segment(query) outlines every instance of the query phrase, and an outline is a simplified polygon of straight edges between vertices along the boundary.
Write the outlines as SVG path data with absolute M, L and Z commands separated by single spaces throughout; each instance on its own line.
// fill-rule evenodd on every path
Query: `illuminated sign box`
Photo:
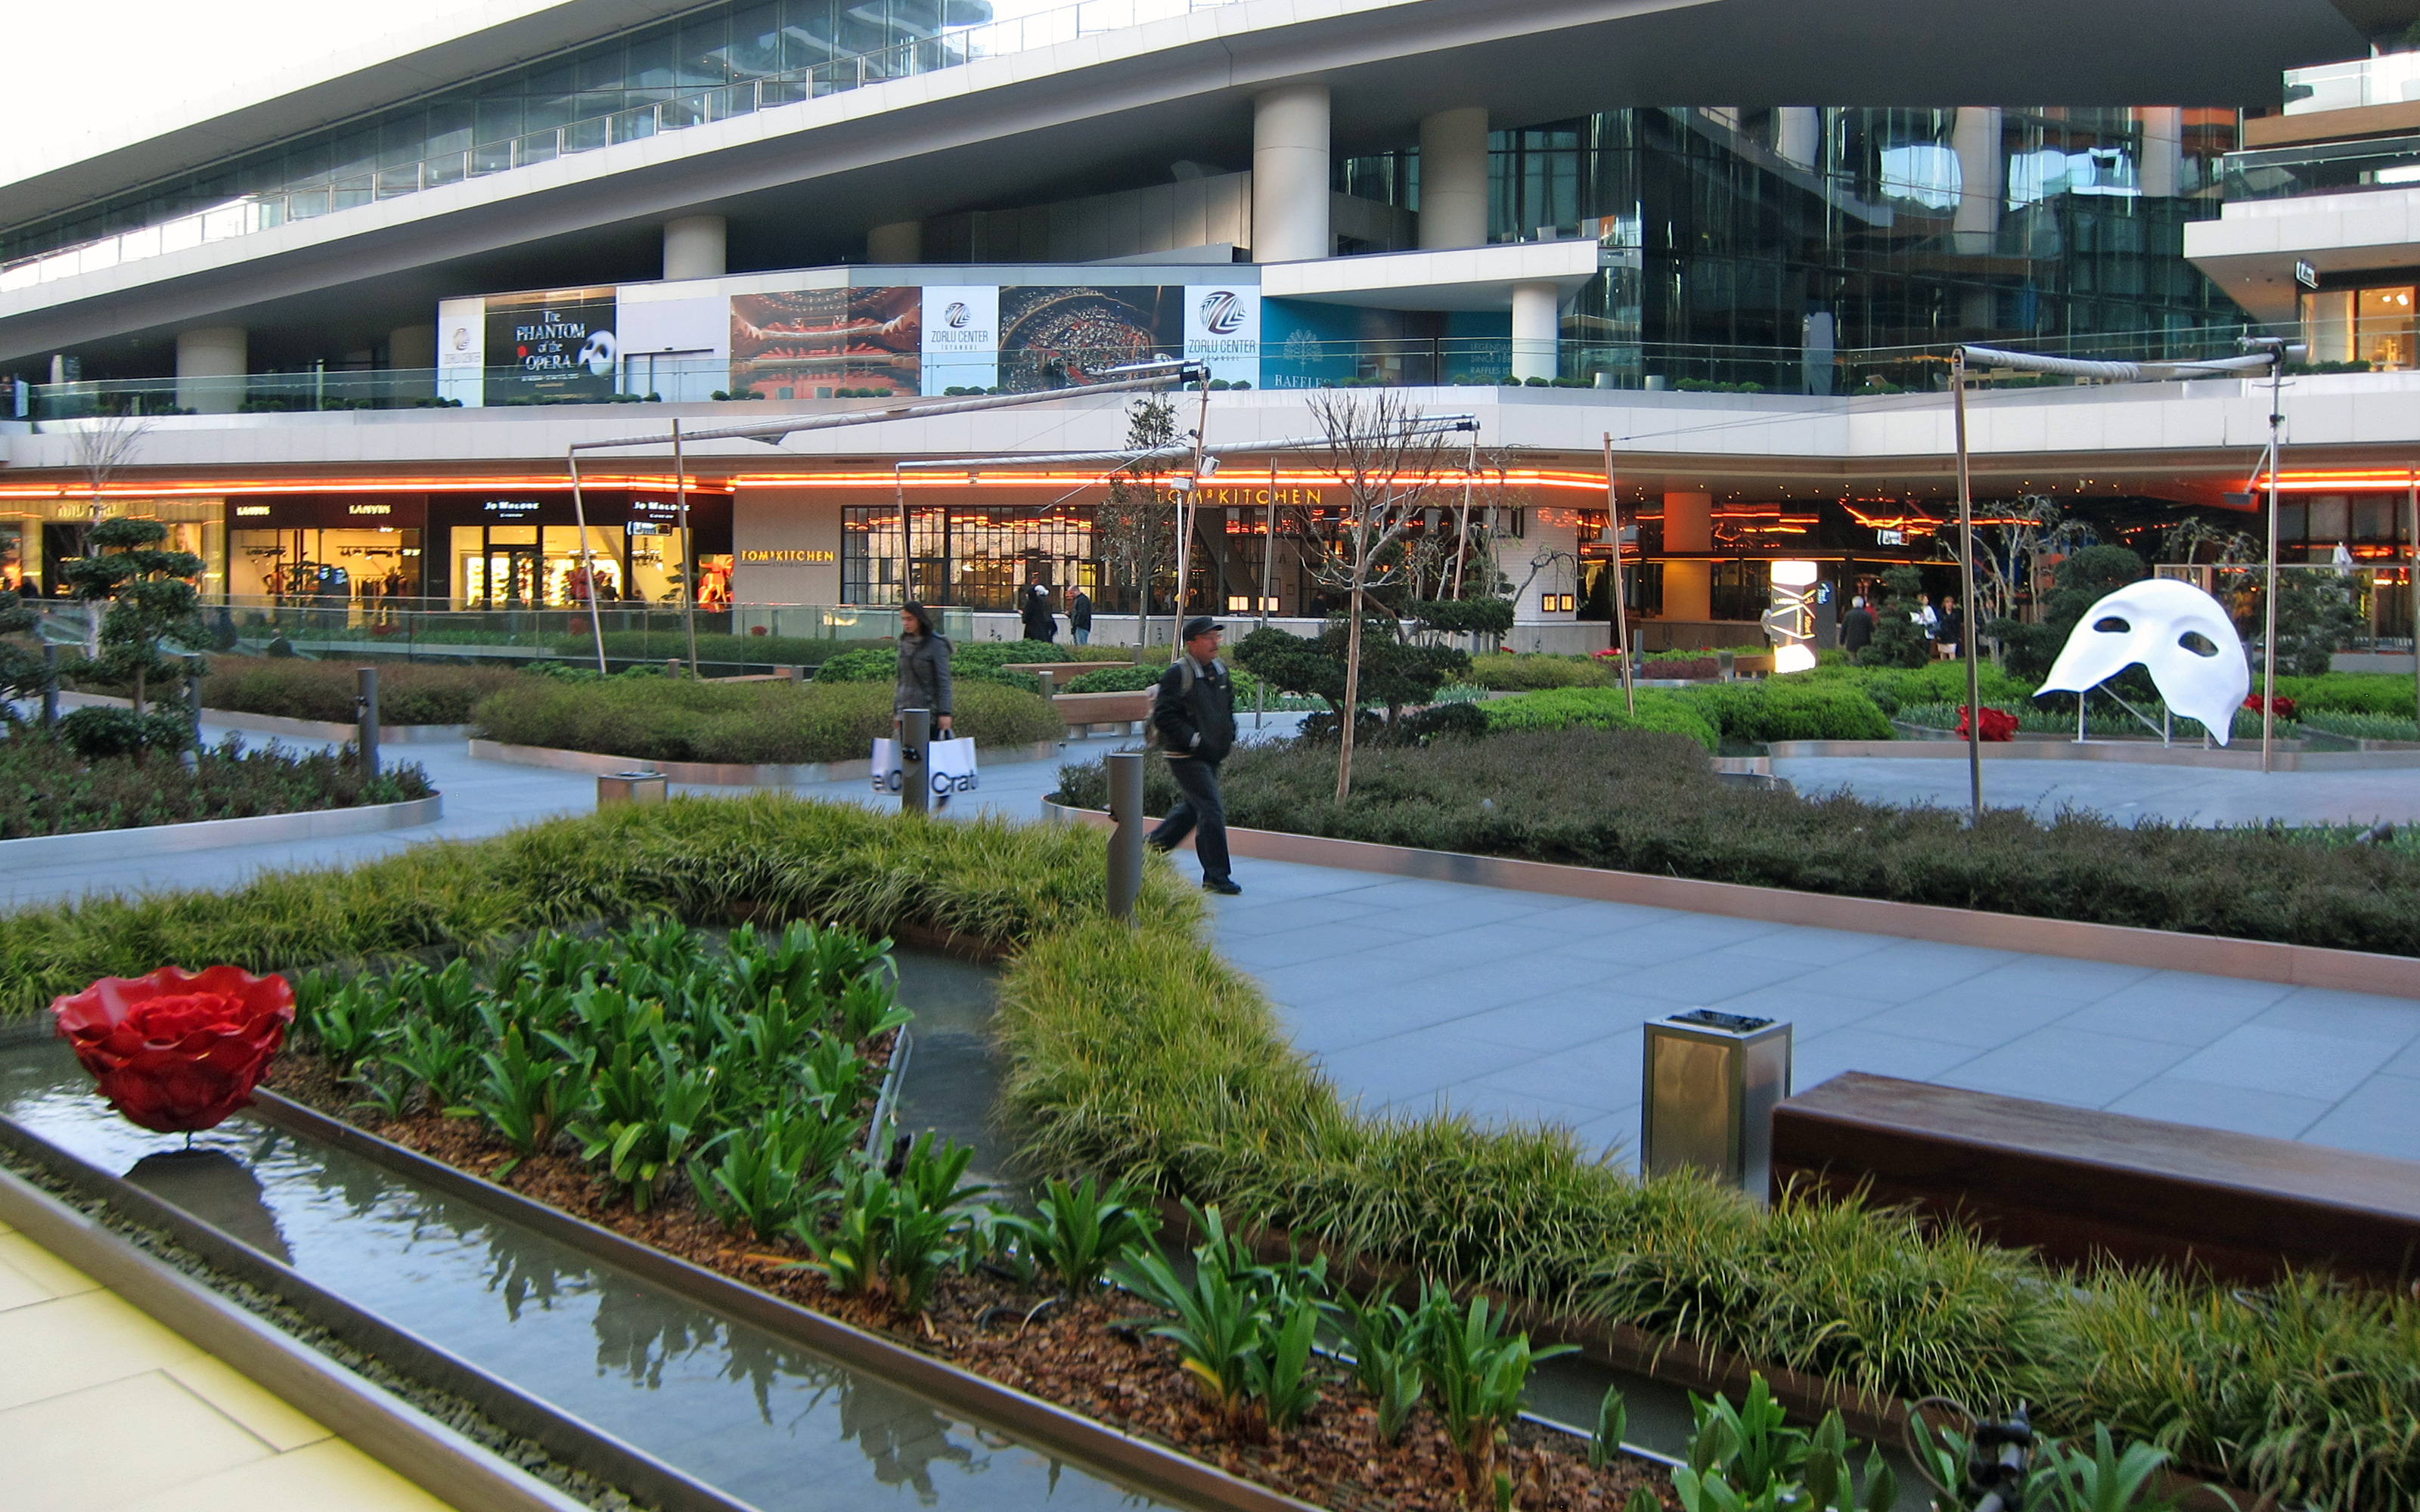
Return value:
M 815 564 L 835 563 L 837 559 L 834 551 L 824 549 L 746 549 L 738 552 L 738 559 L 743 563 L 801 563 Z

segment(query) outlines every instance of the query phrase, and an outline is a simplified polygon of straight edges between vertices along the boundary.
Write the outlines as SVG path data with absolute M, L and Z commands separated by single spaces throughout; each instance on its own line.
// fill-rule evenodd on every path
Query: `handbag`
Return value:
M 968 736 L 928 740 L 926 747 L 926 774 L 935 796 L 950 796 L 978 790 L 979 774 L 975 741 Z M 899 753 L 899 741 L 880 736 L 873 742 L 871 785 L 875 792 L 896 796 L 904 788 L 904 764 Z

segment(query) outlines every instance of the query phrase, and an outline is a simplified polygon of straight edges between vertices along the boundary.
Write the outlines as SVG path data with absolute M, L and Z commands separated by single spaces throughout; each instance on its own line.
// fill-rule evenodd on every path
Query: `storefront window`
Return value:
M 2357 357 L 2368 361 L 2373 370 L 2401 370 L 2412 367 L 2414 355 L 2414 288 L 2412 285 L 2360 290 L 2357 299 Z
M 2355 357 L 2353 311 L 2354 290 L 2321 290 L 2304 293 L 2301 297 L 2301 323 L 2311 363 L 2350 363 Z
M 420 530 L 376 527 L 360 529 L 239 529 L 231 532 L 227 563 L 227 592 L 235 604 L 271 608 L 302 605 L 323 608 L 341 602 L 357 603 L 372 616 L 386 611 L 385 600 L 415 597 L 420 590 Z

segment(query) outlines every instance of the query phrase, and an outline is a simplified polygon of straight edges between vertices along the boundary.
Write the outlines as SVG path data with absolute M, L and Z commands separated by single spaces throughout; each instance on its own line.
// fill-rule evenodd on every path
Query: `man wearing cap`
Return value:
M 1233 745 L 1235 729 L 1232 680 L 1218 656 L 1222 626 L 1207 617 L 1195 617 L 1183 625 L 1184 651 L 1156 686 L 1152 718 L 1173 778 L 1185 796 L 1146 840 L 1162 853 L 1172 850 L 1189 832 L 1197 831 L 1196 853 L 1202 865 L 1204 890 L 1230 897 L 1242 891 L 1231 877 L 1218 767 Z

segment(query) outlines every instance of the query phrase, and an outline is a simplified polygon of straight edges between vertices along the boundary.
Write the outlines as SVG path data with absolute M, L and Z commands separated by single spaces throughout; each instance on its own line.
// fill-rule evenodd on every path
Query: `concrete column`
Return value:
M 1712 563 L 1703 559 L 1676 560 L 1667 556 L 1663 577 L 1663 618 L 1672 621 L 1710 621 Z M 1663 547 L 1666 552 L 1704 552 L 1713 549 L 1710 492 L 1667 492 L 1664 496 Z
M 1327 257 L 1334 250 L 1329 223 L 1330 164 L 1330 95 L 1326 85 L 1295 83 L 1270 89 L 1254 98 L 1253 193 L 1253 260 L 1266 263 Z
M 703 215 L 673 220 L 664 225 L 662 235 L 662 276 L 666 281 L 721 277 L 726 270 L 727 221 L 723 216 Z
M 177 404 L 181 408 L 203 413 L 235 413 L 244 397 L 248 360 L 247 332 L 242 327 L 192 329 L 178 333 L 177 352 Z
M 2146 198 L 2174 198 L 2181 193 L 2183 177 L 2181 108 L 2176 107 L 2143 107 L 2137 113 L 2142 131 L 2141 160 L 2139 165 L 2139 186 Z
M 1786 162 L 1803 168 L 1814 168 L 1820 164 L 1823 140 L 1823 111 L 1812 107 L 1783 107 L 1776 110 L 1776 151 Z
M 1489 228 L 1489 129 L 1487 114 L 1481 107 L 1444 111 L 1421 119 L 1419 131 L 1419 247 L 1425 251 L 1486 245 Z
M 1667 492 L 1664 496 L 1663 545 L 1666 551 L 1706 552 L 1713 550 L 1711 492 Z
M 1964 255 L 1987 255 L 1995 249 L 2004 188 L 2005 157 L 2002 148 L 2002 111 L 1996 107 L 1961 107 L 1956 114 L 1951 141 L 1961 170 L 1961 196 L 1953 220 L 1955 251 Z
M 921 221 L 908 221 L 875 226 L 869 230 L 867 239 L 868 261 L 877 264 L 907 265 L 922 262 Z
M 1512 318 L 1512 377 L 1523 380 L 1534 377 L 1551 379 L 1559 374 L 1559 290 L 1551 283 L 1524 283 L 1513 285 Z

